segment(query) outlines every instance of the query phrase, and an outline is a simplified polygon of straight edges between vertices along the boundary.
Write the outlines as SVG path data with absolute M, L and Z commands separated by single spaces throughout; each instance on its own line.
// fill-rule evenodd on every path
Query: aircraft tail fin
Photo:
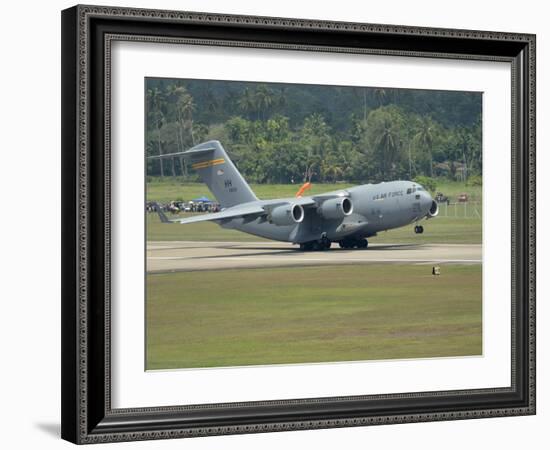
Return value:
M 185 152 L 185 156 L 190 157 L 191 167 L 196 170 L 201 178 L 208 186 L 222 207 L 229 207 L 244 203 L 258 200 L 255 194 L 230 159 L 219 141 L 211 141 L 201 144 Z
M 259 200 L 254 193 L 228 156 L 220 142 L 213 140 L 198 145 L 186 151 L 182 152 L 157 156 L 149 157 L 149 159 L 167 158 L 182 156 L 189 160 L 192 168 L 196 170 L 203 181 L 209 188 L 220 204 L 223 208 L 235 206 L 244 203 Z

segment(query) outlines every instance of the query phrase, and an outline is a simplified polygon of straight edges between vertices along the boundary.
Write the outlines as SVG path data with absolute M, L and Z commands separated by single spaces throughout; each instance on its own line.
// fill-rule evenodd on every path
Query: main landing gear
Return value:
M 343 240 L 339 242 L 340 247 L 346 249 L 350 249 L 354 248 L 361 249 L 365 249 L 368 247 L 368 243 L 367 239 L 357 239 L 349 238 Z
M 314 241 L 303 243 L 300 244 L 300 250 L 305 251 L 321 251 L 330 249 L 332 243 L 329 239 L 325 238 L 322 238 L 322 239 Z
M 322 251 L 330 249 L 332 242 L 326 238 L 321 239 L 300 244 L 300 251 Z M 368 247 L 368 243 L 367 239 L 347 238 L 338 242 L 339 246 L 344 249 L 351 249 L 355 248 L 360 249 L 365 249 Z
M 422 234 L 424 230 L 422 225 L 416 225 L 414 228 L 414 232 L 417 234 Z

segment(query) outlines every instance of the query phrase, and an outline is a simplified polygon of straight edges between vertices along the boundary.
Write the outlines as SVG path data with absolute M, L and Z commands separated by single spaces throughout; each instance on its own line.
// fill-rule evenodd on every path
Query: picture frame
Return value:
M 78 5 L 62 12 L 62 403 L 62 438 L 78 444 L 340 427 L 464 419 L 535 414 L 535 35 L 525 34 L 340 22 Z M 511 385 L 486 388 L 347 396 L 336 391 L 330 397 L 298 398 L 219 403 L 119 408 L 112 408 L 112 371 L 111 337 L 116 325 L 111 322 L 111 184 L 115 175 L 111 172 L 111 45 L 117 41 L 149 42 L 160 45 L 182 43 L 263 49 L 266 53 L 271 49 L 378 55 L 401 57 L 507 62 L 511 67 L 511 237 Z

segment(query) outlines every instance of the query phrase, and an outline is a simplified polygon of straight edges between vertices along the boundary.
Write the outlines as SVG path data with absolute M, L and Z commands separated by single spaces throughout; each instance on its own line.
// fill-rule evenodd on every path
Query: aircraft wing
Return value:
M 207 221 L 229 220 L 232 219 L 266 215 L 270 213 L 272 209 L 284 204 L 292 204 L 299 205 L 306 208 L 313 207 L 317 207 L 325 201 L 333 198 L 344 197 L 348 197 L 351 195 L 346 191 L 337 191 L 313 196 L 286 199 L 273 201 L 263 204 L 235 206 L 220 212 L 197 215 L 187 218 L 183 218 L 169 219 L 164 213 L 158 204 L 155 203 L 155 208 L 162 223 L 173 223 L 186 224 Z
M 194 216 L 187 218 L 168 219 L 162 211 L 158 207 L 157 210 L 162 223 L 175 223 L 186 224 L 207 221 L 212 221 L 229 219 L 242 218 L 248 216 L 266 214 L 266 211 L 260 206 L 248 206 L 234 207 L 221 212 L 204 214 Z
M 349 192 L 345 191 L 336 191 L 312 196 L 308 196 L 292 198 L 286 198 L 278 200 L 272 200 L 265 203 L 264 207 L 267 212 L 272 209 L 281 205 L 290 204 L 299 205 L 305 208 L 317 207 L 325 201 L 333 198 L 346 197 L 350 196 Z
M 317 204 L 312 197 L 300 197 L 296 198 L 287 198 L 267 201 L 264 207 L 269 210 L 281 205 L 291 204 L 298 205 L 303 207 L 316 206 Z
M 297 204 L 304 207 L 315 206 L 317 205 L 316 201 L 311 197 L 300 197 L 288 202 L 289 203 Z
M 314 195 L 310 197 L 314 200 L 318 201 L 322 201 L 334 198 L 343 197 L 350 197 L 350 193 L 347 191 L 343 190 L 341 191 L 337 191 L 321 194 Z

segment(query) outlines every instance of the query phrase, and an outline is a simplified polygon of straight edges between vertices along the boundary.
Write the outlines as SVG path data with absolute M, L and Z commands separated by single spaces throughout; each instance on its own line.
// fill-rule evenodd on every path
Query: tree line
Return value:
M 278 84 L 191 80 L 148 79 L 146 87 L 146 156 L 179 152 L 210 139 L 220 140 L 247 181 L 258 183 L 351 182 L 362 183 L 426 177 L 444 177 L 455 180 L 480 179 L 482 171 L 481 93 Z M 187 166 L 184 158 L 174 160 L 148 161 L 149 176 L 184 176 L 191 180 L 197 177 Z

